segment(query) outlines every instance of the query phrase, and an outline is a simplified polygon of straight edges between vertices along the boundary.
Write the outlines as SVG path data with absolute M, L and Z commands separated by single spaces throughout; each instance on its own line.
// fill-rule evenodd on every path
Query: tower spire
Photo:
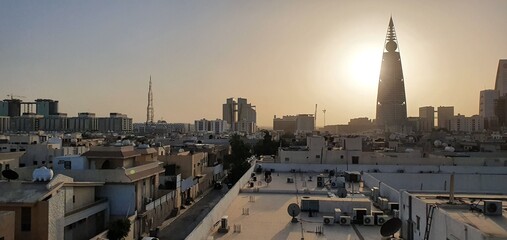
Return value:
M 154 116 L 153 99 L 152 87 L 151 74 L 150 76 L 149 84 L 148 99 L 147 112 L 147 116 L 146 125 L 151 124 L 153 124 Z
M 377 125 L 385 130 L 398 132 L 403 130 L 407 120 L 406 95 L 405 96 L 404 78 L 402 68 L 401 60 L 396 33 L 392 17 L 391 16 L 389 23 L 386 36 L 383 56 L 378 86 L 377 104 L 376 119 Z

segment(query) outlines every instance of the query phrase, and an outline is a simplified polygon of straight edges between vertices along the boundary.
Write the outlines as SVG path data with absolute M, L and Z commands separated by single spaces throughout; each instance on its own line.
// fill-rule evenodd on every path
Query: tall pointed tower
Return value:
M 377 126 L 386 130 L 401 130 L 406 125 L 407 117 L 407 112 L 403 73 L 399 48 L 393 21 L 391 16 L 388 28 L 385 43 L 379 79 L 377 100 L 376 117 Z
M 154 116 L 153 100 L 152 85 L 151 78 L 151 74 L 150 77 L 149 86 L 148 97 L 147 114 L 147 116 L 146 125 L 151 124 L 153 124 Z

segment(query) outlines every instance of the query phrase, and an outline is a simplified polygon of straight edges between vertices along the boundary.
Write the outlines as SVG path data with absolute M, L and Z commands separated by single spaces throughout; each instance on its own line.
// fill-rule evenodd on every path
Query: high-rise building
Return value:
M 420 130 L 423 131 L 429 131 L 433 130 L 434 126 L 434 107 L 430 106 L 426 106 L 424 107 L 420 107 L 419 110 L 419 114 Z
M 248 103 L 247 99 L 243 98 L 238 98 L 237 102 L 232 98 L 228 98 L 223 106 L 223 120 L 224 120 L 231 124 L 231 130 L 240 132 L 251 133 L 255 132 L 256 128 L 256 111 L 255 106 L 252 106 L 252 104 Z
M 499 96 L 503 96 L 507 94 L 507 59 L 501 59 L 499 61 L 496 79 L 495 86 L 495 91 L 496 89 L 499 93 Z
M 484 128 L 487 129 L 494 129 L 497 127 L 498 123 L 498 119 L 495 113 L 495 105 L 496 101 L 499 97 L 499 92 L 496 90 L 488 89 L 490 90 L 484 90 L 480 92 L 480 97 L 479 116 L 483 118 L 484 120 Z
M 52 115 L 58 115 L 58 101 L 53 100 L 49 99 L 37 99 L 35 100 L 36 108 L 36 113 L 37 115 L 41 115 L 45 117 Z
M 451 128 L 451 124 L 450 122 L 451 120 L 454 116 L 454 107 L 452 106 L 441 106 L 437 108 L 437 112 L 438 128 L 444 128 L 450 130 Z
M 225 104 L 223 104 L 223 120 L 224 120 L 231 124 L 231 130 L 236 130 L 235 122 L 236 123 L 237 122 L 236 113 L 236 105 L 237 105 L 236 101 L 232 98 L 227 98 Z
M 404 81 L 400 53 L 394 25 L 392 17 L 389 22 L 385 43 L 384 51 L 381 65 L 380 76 L 378 86 L 378 90 L 376 110 L 376 122 L 379 127 L 386 130 L 395 131 L 402 130 L 406 124 L 407 118 L 407 111 Z
M 450 126 L 449 130 L 453 131 L 454 132 L 468 132 L 466 133 L 479 132 L 483 130 L 484 130 L 484 121 L 482 117 L 478 115 L 470 116 L 472 117 L 467 117 L 463 115 L 457 114 L 459 115 L 453 116 L 450 120 Z
M 5 116 L 14 117 L 21 116 L 21 109 L 22 101 L 19 99 L 4 99 L 6 100 L 0 101 L 0 116 Z
M 146 125 L 151 124 L 149 125 L 153 125 L 154 121 L 154 113 L 153 100 L 152 83 L 151 78 L 151 74 L 150 77 L 149 86 L 148 97 L 147 112 L 147 116 Z

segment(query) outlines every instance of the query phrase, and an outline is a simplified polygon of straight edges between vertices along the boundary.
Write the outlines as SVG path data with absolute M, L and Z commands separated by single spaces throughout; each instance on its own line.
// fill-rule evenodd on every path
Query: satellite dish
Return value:
M 337 191 L 337 196 L 340 198 L 346 198 L 348 194 L 347 190 L 344 188 L 339 188 Z
M 384 237 L 394 237 L 394 234 L 399 231 L 402 225 L 402 221 L 398 218 L 391 218 L 383 224 L 380 230 L 381 235 Z
M 287 210 L 289 215 L 293 217 L 292 218 L 291 222 L 296 223 L 294 222 L 298 222 L 298 221 L 295 217 L 299 215 L 301 211 L 299 205 L 295 203 L 291 203 L 288 207 Z
M 272 178 L 270 175 L 269 177 L 265 179 L 266 183 L 270 184 L 268 183 L 272 182 Z
M 10 181 L 11 180 L 15 180 L 19 178 L 19 174 L 14 171 L 10 169 L 7 169 L 2 171 L 2 176 L 6 178 Z

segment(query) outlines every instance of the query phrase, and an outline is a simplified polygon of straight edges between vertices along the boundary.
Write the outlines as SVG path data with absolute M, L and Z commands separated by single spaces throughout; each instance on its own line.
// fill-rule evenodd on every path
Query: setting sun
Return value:
M 377 87 L 377 82 L 379 78 L 379 74 L 382 56 L 382 52 L 378 48 L 368 47 L 363 47 L 357 48 L 359 49 L 351 54 L 352 58 L 348 67 L 348 72 L 356 87 L 367 88 L 369 89 Z

